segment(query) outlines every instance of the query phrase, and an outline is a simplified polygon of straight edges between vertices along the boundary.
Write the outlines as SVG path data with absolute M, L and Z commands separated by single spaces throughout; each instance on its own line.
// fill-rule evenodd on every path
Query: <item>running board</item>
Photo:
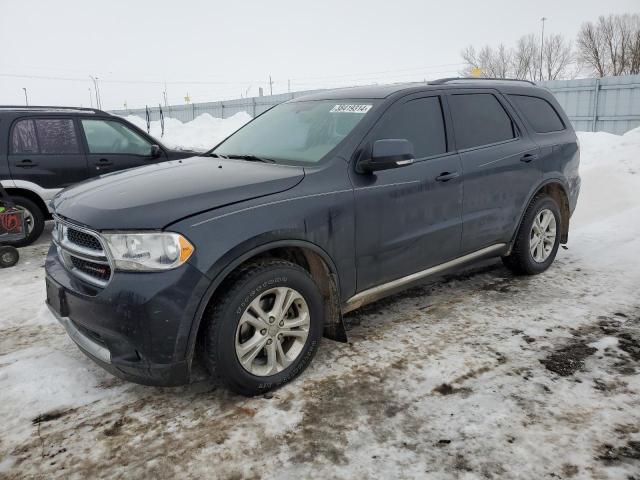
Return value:
M 352 311 L 362 306 L 382 298 L 390 292 L 417 281 L 444 271 L 484 257 L 487 257 L 498 251 L 503 250 L 507 247 L 507 243 L 501 243 L 490 246 L 455 259 L 429 268 L 375 287 L 371 288 L 359 293 L 348 299 L 342 310 L 345 313 Z

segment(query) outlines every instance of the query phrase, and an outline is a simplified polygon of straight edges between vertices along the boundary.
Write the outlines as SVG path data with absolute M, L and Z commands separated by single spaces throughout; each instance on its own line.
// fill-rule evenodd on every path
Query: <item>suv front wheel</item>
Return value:
M 555 200 L 546 194 L 539 194 L 532 201 L 526 211 L 517 235 L 511 254 L 503 258 L 503 263 L 515 273 L 531 275 L 543 272 L 553 263 L 560 243 L 560 234 L 561 218 L 559 208 Z
M 208 315 L 202 346 L 203 361 L 208 370 L 236 392 L 245 395 L 256 395 L 277 387 L 291 380 L 305 369 L 315 354 L 321 339 L 324 307 L 321 293 L 308 272 L 296 264 L 281 260 L 271 260 L 242 267 L 223 285 L 222 294 L 213 300 L 213 305 Z

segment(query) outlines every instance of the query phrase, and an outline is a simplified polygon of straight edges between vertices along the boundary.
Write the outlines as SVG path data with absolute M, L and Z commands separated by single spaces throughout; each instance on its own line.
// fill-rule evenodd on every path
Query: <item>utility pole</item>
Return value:
M 167 86 L 165 81 L 164 85 L 164 89 L 163 94 L 165 109 L 168 105 L 167 94 Z
M 93 102 L 92 91 L 90 87 L 89 86 L 88 91 L 89 91 L 90 103 L 91 108 L 93 108 Z
M 24 87 L 21 89 L 23 89 L 25 96 L 25 100 L 26 106 L 29 106 L 27 91 L 28 90 Z
M 272 86 L 273 86 L 273 82 L 271 76 L 269 76 L 270 95 L 273 95 Z
M 543 60 L 544 38 L 544 30 L 545 22 L 547 19 L 546 17 L 542 17 L 541 20 L 542 24 L 541 39 L 540 63 L 540 81 L 544 80 L 543 79 Z
M 89 75 L 94 84 L 94 87 L 96 99 L 96 107 L 101 110 L 101 104 L 100 93 L 98 83 L 99 78 Z

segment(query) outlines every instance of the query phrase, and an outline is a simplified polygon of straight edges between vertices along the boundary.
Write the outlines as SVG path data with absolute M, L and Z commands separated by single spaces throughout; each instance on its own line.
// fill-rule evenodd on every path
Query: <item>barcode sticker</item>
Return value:
M 330 113 L 367 113 L 372 106 L 371 104 L 338 104 L 333 107 L 330 111 Z

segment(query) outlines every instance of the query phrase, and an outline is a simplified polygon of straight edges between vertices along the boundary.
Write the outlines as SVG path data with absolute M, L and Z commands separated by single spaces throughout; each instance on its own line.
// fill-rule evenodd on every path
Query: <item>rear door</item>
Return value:
M 413 143 L 416 159 L 412 165 L 365 174 L 352 173 L 356 212 L 356 240 L 357 279 L 358 291 L 394 280 L 455 258 L 459 255 L 461 234 L 462 180 L 460 158 L 450 149 L 441 96 L 427 93 L 402 98 L 388 109 L 365 140 L 363 152 L 369 152 L 374 141 L 384 139 L 407 139 Z
M 152 142 L 138 133 L 127 124 L 115 118 L 111 119 L 97 118 L 81 118 L 79 121 L 83 135 L 83 139 L 86 143 L 89 168 L 91 176 L 96 176 L 107 173 L 126 169 L 166 160 L 164 152 L 160 150 L 160 157 L 152 156 Z
M 494 244 L 508 242 L 533 185 L 539 182 L 541 175 L 537 164 L 539 153 L 538 148 L 528 135 L 509 104 L 496 91 L 465 89 L 449 93 L 447 97 L 453 121 L 456 146 L 461 157 L 464 181 L 462 253 L 466 254 Z
M 44 189 L 52 189 L 63 188 L 86 179 L 88 175 L 87 161 L 81 147 L 79 131 L 72 117 L 57 116 L 55 117 L 27 117 L 19 118 L 13 122 L 9 137 L 9 148 L 8 161 L 10 173 L 13 180 L 30 182 Z

